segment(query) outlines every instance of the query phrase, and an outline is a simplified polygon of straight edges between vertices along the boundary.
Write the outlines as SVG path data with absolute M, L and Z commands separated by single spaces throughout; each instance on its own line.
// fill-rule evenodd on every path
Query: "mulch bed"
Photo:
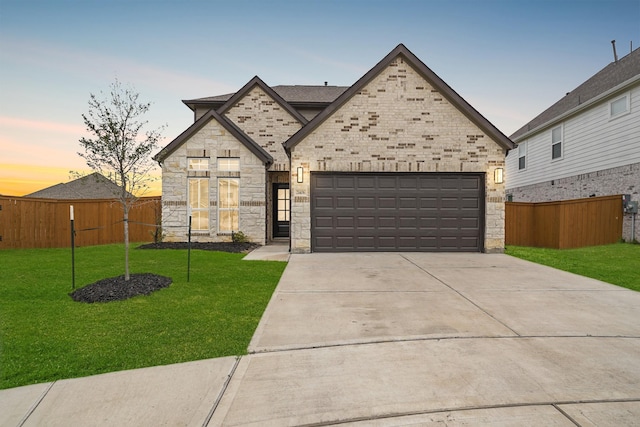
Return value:
M 69 294 L 74 301 L 89 303 L 114 301 L 123 300 L 141 295 L 148 295 L 158 290 L 169 286 L 172 282 L 171 278 L 148 273 L 130 274 L 130 281 L 124 281 L 124 275 L 116 277 L 104 279 L 76 290 Z M 191 249 L 237 253 L 248 253 L 261 245 L 247 242 L 242 243 L 226 242 L 191 242 Z M 163 242 L 141 245 L 137 249 L 188 249 L 188 242 Z
M 248 242 L 239 243 L 229 242 L 191 242 L 191 249 L 237 253 L 244 253 L 249 252 L 260 246 L 259 244 Z M 188 242 L 162 242 L 158 243 L 152 243 L 139 246 L 138 249 L 188 249 Z
M 160 289 L 167 287 L 172 283 L 172 279 L 170 278 L 149 273 L 143 273 L 139 274 L 130 274 L 130 281 L 125 281 L 124 275 L 111 278 L 104 279 L 76 290 L 69 294 L 74 301 L 90 303 L 99 302 L 106 302 L 122 300 L 141 295 L 148 295 Z

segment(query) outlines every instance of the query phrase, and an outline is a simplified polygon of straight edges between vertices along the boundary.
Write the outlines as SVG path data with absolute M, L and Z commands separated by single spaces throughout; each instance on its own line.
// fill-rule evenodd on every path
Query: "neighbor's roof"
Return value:
M 328 86 L 284 85 L 270 87 L 274 92 L 288 103 L 293 105 L 300 104 L 328 104 L 332 102 L 345 91 L 349 88 L 342 86 Z M 212 108 L 217 108 L 226 102 L 238 92 L 222 95 L 186 100 L 182 101 L 192 109 L 192 105 L 201 104 L 212 104 Z
M 611 63 L 590 78 L 550 107 L 521 128 L 511 135 L 511 139 L 515 141 L 521 139 L 525 135 L 540 128 L 572 110 L 602 95 L 633 78 L 640 75 L 640 47 L 616 62 Z
M 389 66 L 391 62 L 400 56 L 407 62 L 426 80 L 436 89 L 455 107 L 490 137 L 505 149 L 513 149 L 513 142 L 468 103 L 456 92 L 401 43 L 355 83 L 345 91 L 326 108 L 316 116 L 288 140 L 284 144 L 286 150 L 290 150 L 315 129 L 385 69 Z
M 66 183 L 62 183 L 49 187 L 24 196 L 34 198 L 67 199 L 112 199 L 120 197 L 121 188 L 113 182 L 99 173 L 95 172 L 94 173 Z

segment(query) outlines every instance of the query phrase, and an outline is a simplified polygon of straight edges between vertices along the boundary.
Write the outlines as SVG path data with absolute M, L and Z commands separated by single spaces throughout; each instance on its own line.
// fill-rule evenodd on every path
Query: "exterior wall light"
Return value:
M 297 170 L 297 183 L 303 183 L 303 167 L 298 167 Z
M 503 168 L 496 168 L 494 171 L 494 182 L 497 184 L 502 184 L 504 181 L 504 172 Z

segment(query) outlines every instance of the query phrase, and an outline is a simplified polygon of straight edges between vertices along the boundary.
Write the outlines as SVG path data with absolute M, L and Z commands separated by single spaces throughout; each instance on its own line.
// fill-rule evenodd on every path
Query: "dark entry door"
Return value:
M 273 237 L 289 237 L 290 223 L 290 191 L 288 183 L 273 183 Z

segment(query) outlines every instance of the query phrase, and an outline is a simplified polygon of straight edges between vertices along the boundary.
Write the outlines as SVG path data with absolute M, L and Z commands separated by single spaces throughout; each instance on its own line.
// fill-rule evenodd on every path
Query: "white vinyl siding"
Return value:
M 508 153 L 506 166 L 507 188 L 513 188 L 631 164 L 640 162 L 640 84 L 628 92 L 630 98 L 629 112 L 618 117 L 614 121 L 610 117 L 611 101 L 621 97 L 606 100 L 581 113 L 563 121 L 562 155 L 564 159 L 560 162 L 554 161 L 549 153 L 550 135 L 550 127 L 519 143 L 527 142 L 526 170 L 519 170 L 518 163 L 519 152 L 517 148 Z

